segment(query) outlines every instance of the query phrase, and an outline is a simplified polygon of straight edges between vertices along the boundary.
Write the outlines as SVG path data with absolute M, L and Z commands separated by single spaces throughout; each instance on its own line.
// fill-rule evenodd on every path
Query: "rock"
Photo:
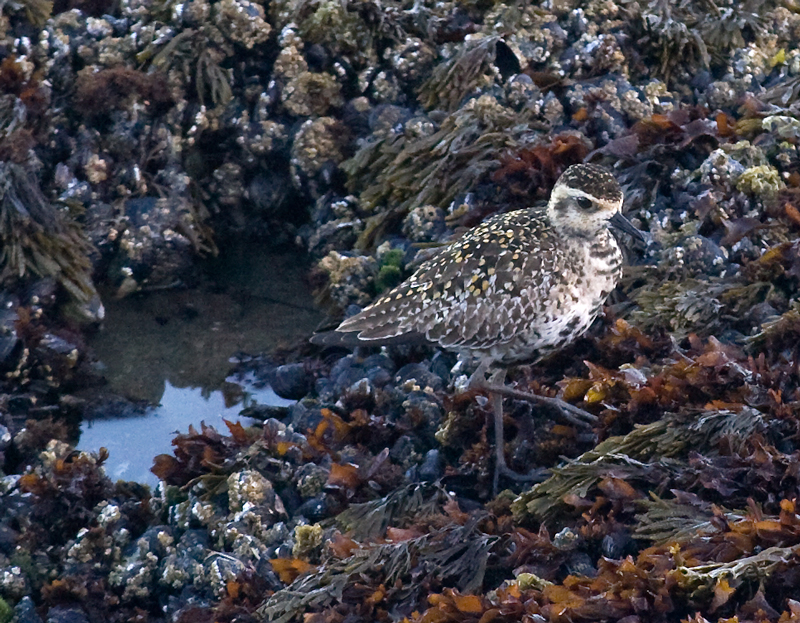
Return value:
M 274 392 L 283 399 L 298 400 L 304 397 L 311 390 L 311 380 L 303 365 L 298 363 L 278 366 L 271 376 L 270 383 Z
M 48 611 L 47 623 L 88 623 L 88 619 L 83 610 L 75 606 L 65 607 L 67 606 L 55 606 Z
M 34 602 L 29 596 L 25 596 L 17 603 L 14 609 L 15 623 L 42 623 L 42 620 L 36 611 Z
M 597 574 L 597 569 L 588 553 L 581 551 L 572 553 L 565 564 L 566 570 L 570 575 L 591 577 L 595 577 Z
M 444 474 L 444 461 L 439 450 L 437 449 L 431 449 L 426 453 L 424 462 L 419 468 L 418 473 L 421 480 L 426 481 L 433 481 L 438 479 Z
M 628 548 L 633 543 L 629 532 L 624 530 L 618 530 L 603 537 L 601 545 L 602 555 L 607 558 L 617 560 L 624 557 Z
M 668 255 L 674 254 L 678 262 L 682 263 L 683 267 L 691 273 L 702 275 L 720 275 L 728 265 L 728 256 L 727 251 L 708 238 L 698 235 L 694 235 L 686 238 L 675 246 Z
M 290 408 L 283 406 L 254 404 L 243 409 L 238 413 L 241 416 L 263 421 L 273 418 L 278 419 L 284 419 L 290 412 Z
M 374 408 L 375 402 L 375 388 L 366 377 L 356 381 L 356 382 L 347 389 L 342 397 L 342 403 L 347 410 L 351 411 L 355 409 L 365 409 L 369 411 Z
M 307 500 L 298 507 L 295 512 L 295 517 L 300 516 L 305 517 L 308 521 L 313 522 L 319 521 L 327 517 L 331 514 L 329 506 L 329 498 L 325 495 L 320 495 Z
M 290 422 L 293 428 L 298 431 L 303 431 L 314 430 L 318 424 L 322 421 L 322 416 L 320 408 L 307 406 L 300 401 L 291 407 L 290 412 Z
M 443 389 L 444 385 L 444 381 L 441 377 L 434 373 L 424 364 L 420 363 L 413 363 L 402 367 L 397 373 L 395 377 L 398 385 L 402 385 L 412 381 L 422 389 L 429 388 L 434 391 L 439 391 Z

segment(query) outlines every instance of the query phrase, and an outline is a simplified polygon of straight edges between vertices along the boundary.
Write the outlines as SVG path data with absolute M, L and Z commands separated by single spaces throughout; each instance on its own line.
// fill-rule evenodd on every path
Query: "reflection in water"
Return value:
M 238 351 L 253 353 L 267 352 L 311 335 L 322 318 L 303 280 L 306 268 L 295 254 L 274 254 L 254 244 L 243 245 L 208 265 L 205 285 L 191 290 L 172 290 L 130 296 L 120 301 L 105 297 L 106 315 L 103 328 L 89 341 L 97 357 L 105 367 L 104 374 L 112 390 L 129 398 L 159 404 L 167 381 L 175 387 L 198 387 L 210 392 L 220 388 L 230 368 L 229 358 Z
M 190 424 L 198 429 L 201 421 L 224 433 L 228 432 L 222 418 L 235 422 L 242 407 L 256 402 L 260 404 L 289 405 L 294 401 L 283 400 L 268 388 L 260 390 L 247 387 L 244 403 L 228 406 L 222 391 L 216 390 L 204 396 L 199 388 L 177 389 L 167 382 L 160 406 L 151 408 L 142 416 L 99 420 L 82 423 L 79 449 L 87 451 L 97 451 L 104 446 L 109 450 L 109 458 L 105 465 L 107 475 L 113 480 L 132 480 L 154 486 L 158 480 L 149 470 L 156 455 L 172 451 L 171 440 L 176 432 L 187 432 Z
M 190 423 L 197 427 L 202 420 L 218 429 L 225 429 L 222 418 L 235 419 L 244 405 L 224 398 L 222 388 L 231 366 L 230 359 L 237 352 L 260 353 L 303 339 L 313 332 L 321 318 L 303 281 L 306 268 L 296 255 L 270 253 L 260 245 L 245 244 L 208 264 L 204 285 L 191 290 L 171 290 L 131 296 L 119 301 L 106 297 L 106 316 L 103 328 L 90 341 L 112 391 L 133 400 L 143 400 L 158 406 L 148 410 L 145 416 L 121 419 L 101 419 L 83 423 L 79 448 L 93 451 L 104 445 L 111 452 L 106 471 L 112 478 L 154 483 L 156 478 L 149 472 L 154 455 L 171 452 L 171 440 L 175 431 L 186 432 Z M 245 386 L 245 397 L 261 404 L 287 404 L 268 389 L 259 391 Z

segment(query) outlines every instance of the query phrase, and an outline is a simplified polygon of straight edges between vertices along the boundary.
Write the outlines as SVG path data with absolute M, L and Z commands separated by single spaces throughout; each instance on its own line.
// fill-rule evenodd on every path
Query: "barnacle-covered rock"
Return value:
M 297 116 L 324 116 L 333 108 L 340 108 L 344 103 L 339 83 L 334 76 L 326 72 L 317 73 L 306 71 L 300 73 L 285 85 L 282 92 L 282 101 L 288 112 Z
M 736 182 L 736 188 L 742 192 L 764 199 L 769 199 L 775 196 L 785 185 L 778 170 L 774 166 L 768 165 L 760 165 L 745 169 L 739 176 Z
M 429 72 L 436 58 L 436 50 L 427 42 L 417 37 L 412 36 L 387 48 L 383 54 L 384 58 L 390 62 L 395 74 L 405 84 L 414 85 Z
M 370 292 L 377 272 L 377 263 L 375 259 L 369 256 L 360 256 L 344 255 L 336 251 L 332 251 L 317 264 L 329 278 L 327 287 L 330 297 L 341 309 L 345 309 L 352 304 L 363 306 L 372 299 Z
M 303 46 L 303 42 L 297 32 L 295 24 L 290 24 L 283 28 L 279 38 L 279 42 L 281 49 L 277 57 L 273 66 L 273 76 L 281 78 L 287 82 L 308 71 L 308 65 L 305 58 L 300 50 Z
M 110 279 L 118 285 L 118 296 L 124 296 L 142 288 L 173 285 L 181 279 L 191 276 L 195 254 L 210 249 L 207 245 L 207 231 L 203 228 L 195 207 L 190 201 L 179 196 L 159 199 L 149 197 L 126 200 L 123 217 L 117 226 L 119 230 L 115 240 L 118 250 L 111 267 Z
M 700 167 L 701 181 L 704 183 L 719 187 L 729 192 L 735 187 L 737 181 L 745 169 L 742 163 L 730 156 L 725 150 L 717 149 L 710 154 Z
M 303 123 L 295 136 L 291 151 L 291 169 L 293 181 L 298 189 L 306 190 L 313 196 L 320 196 L 323 189 L 330 185 L 332 175 L 338 165 L 344 160 L 347 137 L 341 122 L 331 117 L 322 117 L 317 119 L 311 119 Z
M 403 233 L 410 240 L 416 242 L 430 242 L 438 240 L 444 232 L 446 228 L 445 219 L 445 214 L 443 210 L 434 206 L 421 206 L 410 211 L 404 220 L 403 225 Z
M 297 482 L 296 484 L 298 493 L 305 499 L 313 498 L 321 494 L 329 476 L 330 470 L 320 465 L 313 463 L 307 463 L 299 468 L 296 473 Z
M 215 22 L 219 29 L 223 32 L 233 41 L 242 45 L 249 50 L 255 45 L 265 42 L 270 37 L 271 27 L 264 19 L 264 8 L 259 4 L 245 0 L 221 0 L 215 4 Z
M 705 95 L 708 106 L 712 109 L 722 109 L 731 110 L 736 105 L 739 98 L 739 94 L 729 81 L 715 81 L 710 84 L 706 90 Z
M 363 229 L 364 223 L 358 215 L 358 202 L 354 196 L 348 196 L 343 198 L 327 195 L 317 199 L 312 218 L 315 226 L 307 241 L 309 253 L 317 257 L 324 256 L 332 250 L 344 250 L 352 248 Z
M 256 509 L 270 515 L 281 512 L 282 505 L 274 490 L 270 481 L 256 471 L 246 470 L 231 475 L 228 479 L 228 497 L 230 510 L 235 513 L 244 510 Z
M 728 266 L 728 255 L 726 251 L 710 239 L 699 235 L 693 235 L 685 238 L 672 245 L 663 253 L 663 264 L 667 265 L 670 270 L 675 270 L 681 273 L 683 278 L 694 275 L 703 276 L 720 275 Z
M 358 12 L 348 10 L 346 6 L 335 0 L 318 0 L 312 4 L 312 10 L 309 15 L 303 3 L 295 3 L 295 7 L 307 15 L 303 20 L 296 12 L 293 18 L 298 24 L 298 29 L 304 41 L 322 46 L 328 50 L 336 57 L 343 58 L 353 67 L 377 63 L 375 48 L 373 44 L 373 31 L 361 18 Z

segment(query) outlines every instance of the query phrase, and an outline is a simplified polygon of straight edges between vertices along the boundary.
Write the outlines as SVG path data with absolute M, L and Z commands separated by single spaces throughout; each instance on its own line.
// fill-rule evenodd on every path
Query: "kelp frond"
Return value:
M 379 576 L 379 583 L 384 584 L 391 591 L 422 591 L 427 578 L 456 586 L 462 591 L 473 591 L 482 584 L 490 549 L 498 538 L 483 533 L 476 528 L 477 519 L 473 519 L 463 526 L 451 525 L 405 541 L 357 548 L 348 558 L 328 561 L 317 570 L 298 577 L 290 586 L 275 593 L 264 602 L 256 612 L 258 619 L 272 623 L 286 623 L 303 615 L 341 601 L 344 590 L 361 578 Z
M 405 520 L 412 517 L 418 519 L 440 513 L 443 505 L 450 497 L 445 490 L 438 486 L 421 484 L 412 484 L 397 490 L 385 497 L 361 504 L 354 504 L 336 517 L 336 522 L 339 527 L 357 541 L 369 540 L 384 536 L 387 526 L 402 526 Z
M 656 474 L 660 474 L 659 479 L 678 470 L 683 462 L 675 460 L 691 450 L 708 455 L 716 455 L 719 442 L 727 438 L 735 451 L 738 444 L 744 444 L 750 435 L 763 431 L 766 427 L 762 414 L 751 407 L 744 407 L 738 411 L 716 410 L 690 415 L 668 414 L 657 422 L 637 427 L 627 435 L 612 437 L 599 444 L 596 448 L 565 464 L 553 469 L 553 476 L 523 494 L 514 501 L 512 509 L 518 518 L 531 516 L 540 520 L 554 515 L 562 507 L 565 496 L 573 495 L 584 497 L 604 477 L 612 475 L 617 478 L 653 480 Z
M 651 541 L 658 545 L 674 542 L 681 542 L 715 533 L 718 529 L 711 520 L 715 517 L 715 508 L 709 503 L 703 503 L 698 499 L 694 504 L 676 499 L 663 499 L 651 492 L 651 499 L 640 502 L 646 511 L 636 516 L 637 523 L 633 534 L 635 538 Z M 741 520 L 745 515 L 741 512 L 718 510 L 730 522 Z
M 460 49 L 450 60 L 438 64 L 430 76 L 419 88 L 418 97 L 420 104 L 428 110 L 440 108 L 449 112 L 455 111 L 465 97 L 492 79 L 486 76 L 495 58 L 497 37 L 489 37 L 475 41 L 465 41 Z
M 75 301 L 83 306 L 98 295 L 91 278 L 91 264 L 88 257 L 92 247 L 82 234 L 79 228 L 47 201 L 37 184 L 20 165 L 0 162 L 0 284 L 9 285 L 16 280 L 34 277 L 51 277 L 57 280 Z
M 499 166 L 499 157 L 506 150 L 515 148 L 524 133 L 530 130 L 527 118 L 503 106 L 492 96 L 484 95 L 471 101 L 445 119 L 438 131 L 428 136 L 410 139 L 402 135 L 390 135 L 376 140 L 362 147 L 343 167 L 350 177 L 351 191 L 357 192 L 355 181 L 366 180 L 366 185 L 359 195 L 360 205 L 366 210 L 374 210 L 383 205 L 392 205 L 390 209 L 369 218 L 357 247 L 363 249 L 370 247 L 373 241 L 379 237 L 387 223 L 401 220 L 412 207 L 426 205 L 447 208 L 458 194 L 467 192 L 491 171 Z

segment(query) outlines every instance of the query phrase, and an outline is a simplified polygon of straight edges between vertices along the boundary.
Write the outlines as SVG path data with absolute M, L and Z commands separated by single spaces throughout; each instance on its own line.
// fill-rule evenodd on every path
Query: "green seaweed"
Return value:
M 631 313 L 631 322 L 644 331 L 649 332 L 657 328 L 667 328 L 679 339 L 693 332 L 703 335 L 712 335 L 722 326 L 724 319 L 721 313 L 724 307 L 720 299 L 729 285 L 718 281 L 691 279 L 685 279 L 678 281 L 666 281 L 655 288 L 649 283 L 632 292 L 630 296 L 640 307 Z
M 774 573 L 789 564 L 791 560 L 800 556 L 800 545 L 785 547 L 770 547 L 751 556 L 738 558 L 735 561 L 708 563 L 692 567 L 682 566 L 675 570 L 682 575 L 680 586 L 685 590 L 690 590 L 693 598 L 702 593 L 711 593 L 714 589 L 723 580 L 734 586 L 743 581 L 757 582 L 762 583 Z
M 230 83 L 230 77 L 227 71 L 220 67 L 218 55 L 205 48 L 198 56 L 195 71 L 195 81 L 198 99 L 203 106 L 205 103 L 205 94 L 208 93 L 214 106 L 226 106 L 233 97 L 232 89 Z
M 233 96 L 229 72 L 221 67 L 220 63 L 232 54 L 232 50 L 224 50 L 209 41 L 215 33 L 207 34 L 205 29 L 213 30 L 210 25 L 202 29 L 186 29 L 179 33 L 159 50 L 155 44 L 150 45 L 137 55 L 137 61 L 144 62 L 151 60 L 152 65 L 165 73 L 174 67 L 179 67 L 188 76 L 193 78 L 196 92 L 199 102 L 204 105 L 209 97 L 214 106 L 226 106 Z
M 718 525 L 712 522 L 716 512 L 710 503 L 691 504 L 672 499 L 663 499 L 651 492 L 651 499 L 639 503 L 645 511 L 636 516 L 637 523 L 633 533 L 636 538 L 651 541 L 658 545 L 676 542 L 683 542 L 698 538 L 702 538 L 718 531 Z M 718 510 L 730 523 L 745 518 L 745 512 Z
M 682 0 L 675 2 L 668 0 L 650 0 L 646 2 L 626 2 L 626 8 L 641 32 L 639 43 L 643 49 L 658 58 L 658 73 L 667 80 L 680 68 L 702 66 L 708 68 L 713 62 L 722 63 L 729 57 L 731 51 L 745 46 L 747 37 L 764 35 L 763 16 L 777 3 L 768 2 L 724 0 Z
M 402 266 L 404 253 L 401 249 L 396 248 L 388 251 L 379 259 L 379 265 L 378 274 L 375 281 L 375 285 L 378 292 L 389 289 L 399 284 L 403 276 Z
M 0 623 L 10 623 L 14 616 L 14 611 L 10 605 L 0 596 Z

